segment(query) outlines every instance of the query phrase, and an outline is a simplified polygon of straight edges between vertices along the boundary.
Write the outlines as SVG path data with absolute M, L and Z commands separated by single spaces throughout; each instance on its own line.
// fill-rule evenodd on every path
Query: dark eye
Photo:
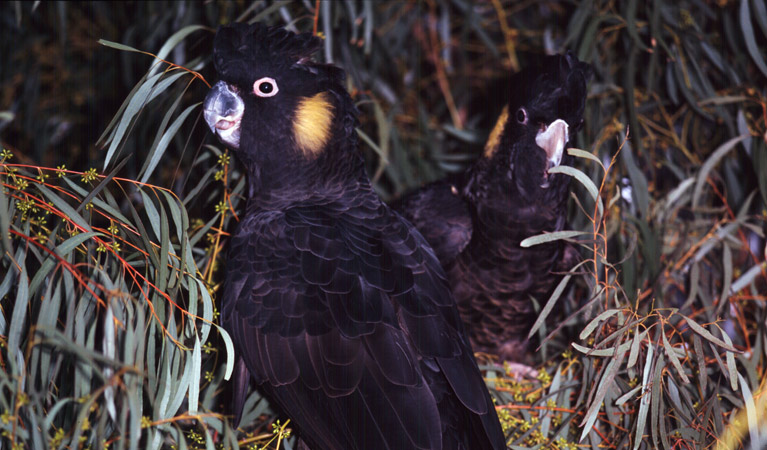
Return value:
M 279 91 L 276 81 L 272 78 L 268 77 L 264 77 L 256 81 L 253 88 L 254 92 L 257 96 L 264 97 L 270 97 L 276 95 Z
M 527 121 L 527 114 L 524 108 L 520 108 L 517 112 L 516 115 L 517 121 L 522 124 L 526 123 Z

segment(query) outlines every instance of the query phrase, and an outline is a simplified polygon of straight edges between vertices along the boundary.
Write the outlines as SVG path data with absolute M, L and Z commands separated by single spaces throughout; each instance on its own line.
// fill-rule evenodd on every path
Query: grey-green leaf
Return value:
M 34 184 L 46 198 L 57 208 L 64 213 L 66 217 L 77 225 L 83 230 L 87 232 L 93 232 L 87 221 L 59 196 L 41 184 Z
M 185 38 L 190 34 L 198 30 L 205 29 L 206 27 L 199 25 L 189 25 L 174 33 L 164 44 L 158 52 L 156 56 L 158 57 L 153 64 L 149 74 L 151 76 L 157 73 L 162 64 L 160 60 L 165 60 L 172 50 Z
M 549 232 L 527 238 L 520 242 L 520 247 L 525 248 L 544 243 L 558 240 L 567 239 L 579 236 L 590 234 L 586 232 L 565 230 L 566 231 Z
M 637 421 L 634 440 L 633 450 L 637 450 L 642 442 L 642 438 L 646 425 L 647 416 L 651 400 L 651 395 L 650 395 L 652 384 L 650 374 L 652 371 L 653 355 L 654 345 L 650 344 L 648 348 L 647 356 L 645 362 L 641 387 L 642 387 L 642 394 L 639 404 L 639 408 L 637 416 Z
M 114 136 L 112 139 L 105 158 L 104 169 L 108 167 L 118 147 L 123 142 L 123 137 L 135 116 L 137 116 L 145 104 L 150 93 L 162 74 L 155 74 L 147 79 L 141 87 L 136 92 L 128 104 L 119 122 Z
M 701 167 L 696 178 L 695 187 L 693 191 L 693 208 L 697 207 L 700 203 L 703 187 L 708 177 L 709 173 L 718 162 L 731 150 L 740 142 L 748 137 L 750 135 L 740 135 L 729 140 L 718 147 L 705 162 Z
M 741 0 L 740 11 L 739 9 L 740 27 L 746 43 L 746 47 L 755 64 L 766 78 L 767 76 L 767 65 L 760 51 L 760 47 L 756 42 L 753 27 L 751 21 L 751 16 L 749 8 L 749 0 Z
M 532 337 L 533 335 L 544 322 L 545 324 L 545 319 L 553 308 L 566 287 L 572 275 L 567 275 L 560 281 L 539 315 L 528 334 L 528 338 Z
M 731 345 L 726 343 L 722 340 L 716 337 L 692 319 L 686 316 L 682 316 L 693 331 L 700 335 L 701 337 L 718 346 L 722 348 L 731 352 L 739 353 L 740 352 Z
M 167 147 L 170 141 L 175 135 L 180 127 L 186 119 L 189 114 L 202 103 L 197 103 L 190 106 L 183 111 L 166 130 L 150 158 L 143 175 L 140 182 L 145 184 L 164 154 Z

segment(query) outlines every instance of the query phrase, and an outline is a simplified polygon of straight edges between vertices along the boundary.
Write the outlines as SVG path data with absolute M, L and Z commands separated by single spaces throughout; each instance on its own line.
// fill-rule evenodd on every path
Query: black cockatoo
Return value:
M 519 247 L 520 242 L 530 236 L 563 229 L 566 222 L 566 207 L 570 177 L 563 174 L 549 174 L 547 169 L 570 162 L 572 157 L 565 151 L 571 138 L 581 126 L 591 68 L 569 53 L 546 57 L 540 65 L 515 74 L 510 79 L 511 95 L 487 141 L 482 157 L 466 172 L 454 178 L 435 182 L 401 199 L 395 207 L 418 228 L 433 247 L 447 273 L 455 297 L 475 351 L 498 355 L 504 360 L 522 361 L 527 347 L 527 336 L 536 317 L 530 296 L 545 302 L 558 282 L 561 273 L 569 270 L 577 259 L 577 252 L 560 241 L 528 248 Z
M 230 241 L 221 311 L 222 326 L 231 334 L 246 369 L 266 396 L 296 422 L 300 438 L 312 449 L 504 449 L 504 437 L 492 401 L 474 359 L 444 273 L 433 252 L 419 232 L 378 198 L 365 172 L 356 136 L 357 110 L 343 86 L 344 71 L 309 60 L 321 41 L 310 34 L 295 34 L 274 26 L 233 24 L 219 29 L 214 40 L 214 63 L 220 79 L 204 100 L 204 118 L 212 130 L 236 155 L 247 169 L 249 188 L 246 209 Z M 235 400 L 243 398 L 248 384 L 239 380 Z

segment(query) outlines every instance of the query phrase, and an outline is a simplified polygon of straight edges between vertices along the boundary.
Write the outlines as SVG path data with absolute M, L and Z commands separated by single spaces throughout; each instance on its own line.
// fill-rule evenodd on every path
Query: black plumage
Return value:
M 577 259 L 577 252 L 560 241 L 528 248 L 519 247 L 520 242 L 530 236 L 564 229 L 570 177 L 562 174 L 548 174 L 548 168 L 573 160 L 565 150 L 571 137 L 581 127 L 586 95 L 586 84 L 591 72 L 590 67 L 570 54 L 545 57 L 541 64 L 510 77 L 511 95 L 478 161 L 463 175 L 433 183 L 401 199 L 395 207 L 418 228 L 433 247 L 444 267 L 475 351 L 495 354 L 506 360 L 523 361 L 528 344 L 527 335 L 536 317 L 531 296 L 542 302 L 547 300 L 563 272 L 569 270 Z
M 250 26 L 236 24 L 219 29 L 214 40 L 215 66 L 221 78 L 206 98 L 204 117 L 217 136 L 231 148 L 248 169 L 249 193 L 246 210 L 230 243 L 221 313 L 222 325 L 232 336 L 241 359 L 239 375 L 252 377 L 262 392 L 296 422 L 300 437 L 312 449 L 503 449 L 503 434 L 491 399 L 475 363 L 442 267 L 423 237 L 411 225 L 381 202 L 372 188 L 356 145 L 356 110 L 343 85 L 343 70 L 308 59 L 321 43 L 316 37 L 257 24 Z M 235 400 L 244 398 L 247 381 L 236 380 Z

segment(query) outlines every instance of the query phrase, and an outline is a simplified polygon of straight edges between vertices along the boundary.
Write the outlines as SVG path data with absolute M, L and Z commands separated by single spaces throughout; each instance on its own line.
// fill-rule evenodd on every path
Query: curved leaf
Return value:
M 157 72 L 162 66 L 161 60 L 165 60 L 172 50 L 185 38 L 190 34 L 201 29 L 208 29 L 210 28 L 200 25 L 189 25 L 184 27 L 176 32 L 166 41 L 157 54 L 157 58 L 153 64 L 149 72 L 150 77 L 157 73 Z
M 751 15 L 749 7 L 749 0 L 741 0 L 741 3 L 739 11 L 740 26 L 746 45 L 747 50 L 755 64 L 765 77 L 767 77 L 767 65 L 761 53 L 755 37 L 751 21 Z
M 185 109 L 174 121 L 163 134 L 162 137 L 154 147 L 154 144 L 152 150 L 150 153 L 148 161 L 145 165 L 145 169 L 141 178 L 141 183 L 146 183 L 149 178 L 162 157 L 170 141 L 176 134 L 178 130 L 188 116 L 200 103 L 196 103 Z
M 589 234 L 589 232 L 565 230 L 566 231 L 561 231 L 546 233 L 530 237 L 527 238 L 520 242 L 520 247 L 526 248 L 553 241 L 566 239 Z
M 704 184 L 708 177 L 708 175 L 716 164 L 730 151 L 740 142 L 750 136 L 748 135 L 740 135 L 729 140 L 718 147 L 704 163 L 698 173 L 693 193 L 692 202 L 693 208 L 697 207 L 700 203 L 700 199 Z

